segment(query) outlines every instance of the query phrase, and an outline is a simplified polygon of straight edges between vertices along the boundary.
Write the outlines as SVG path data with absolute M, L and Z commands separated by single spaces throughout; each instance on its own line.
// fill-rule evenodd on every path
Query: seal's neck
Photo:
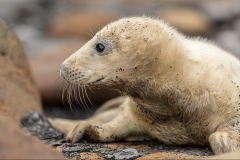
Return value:
M 171 91 L 175 91 L 172 88 L 180 86 L 180 84 L 189 70 L 187 69 L 189 61 L 188 59 L 187 52 L 188 52 L 183 40 L 182 37 L 173 37 L 171 42 L 162 42 L 161 46 L 162 45 L 160 53 L 152 53 L 152 57 L 151 64 L 137 67 L 137 70 L 139 70 L 136 74 L 131 77 L 127 77 L 121 81 L 121 85 L 119 85 L 117 89 L 123 94 L 131 97 L 139 102 L 147 103 L 151 105 L 157 104 L 158 102 L 162 101 L 165 96 L 166 99 L 168 92 L 171 96 Z M 154 56 L 157 57 L 155 60 Z M 147 60 L 149 61 L 149 56 Z

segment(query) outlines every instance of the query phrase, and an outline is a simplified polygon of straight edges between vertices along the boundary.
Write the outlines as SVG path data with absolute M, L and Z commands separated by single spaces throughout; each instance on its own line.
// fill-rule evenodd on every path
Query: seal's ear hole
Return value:
M 129 36 L 125 38 L 128 40 L 130 40 L 132 38 Z

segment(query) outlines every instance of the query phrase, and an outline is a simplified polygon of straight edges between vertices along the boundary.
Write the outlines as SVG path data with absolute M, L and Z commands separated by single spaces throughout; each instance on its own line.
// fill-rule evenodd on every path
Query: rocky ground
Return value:
M 70 159 L 74 158 L 79 159 L 115 159 L 137 159 L 168 158 L 177 158 L 179 159 L 184 158 L 188 159 L 191 158 L 198 159 L 210 156 L 214 155 L 213 154 L 210 147 L 188 146 L 170 146 L 151 141 L 127 142 L 103 143 L 92 143 L 87 141 L 83 139 L 78 143 L 74 144 L 66 142 L 65 135 L 61 133 L 51 126 L 46 117 L 32 110 L 30 113 L 21 119 L 21 127 L 26 131 L 42 140 L 43 142 L 55 147 L 56 150 L 60 152 L 66 157 Z

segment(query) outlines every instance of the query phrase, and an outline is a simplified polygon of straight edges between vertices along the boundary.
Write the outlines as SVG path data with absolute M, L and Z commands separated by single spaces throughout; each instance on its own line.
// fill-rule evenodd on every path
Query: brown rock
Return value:
M 96 153 L 87 152 L 83 152 L 78 155 L 81 156 L 82 159 L 87 159 L 84 157 L 88 157 L 88 159 L 93 160 L 103 160 L 105 159 L 101 157 Z
M 13 123 L 11 119 L 5 116 L 0 112 L 0 142 L 0 159 L 64 159 L 64 157 L 59 153 L 57 153 L 54 149 L 49 146 L 43 144 L 42 142 L 35 138 L 26 134 L 14 123 Z
M 104 146 L 107 146 L 113 148 L 123 148 L 121 149 L 125 148 L 123 149 L 128 148 L 132 148 L 136 149 L 139 148 L 147 150 L 149 150 L 152 148 L 147 145 L 143 144 L 133 145 L 133 143 L 131 142 L 113 142 L 111 143 L 110 143 Z
M 100 160 L 104 160 L 104 158 L 100 157 L 97 153 L 91 152 L 80 152 L 78 156 L 80 156 L 81 159 L 86 159 L 85 157 L 89 157 L 87 159 L 94 160 L 97 160 L 95 159 Z M 62 152 L 62 150 L 61 146 L 57 146 L 56 149 L 58 152 Z M 75 160 L 77 160 L 77 156 L 74 156 L 72 159 Z M 75 147 L 70 147 L 73 148 Z
M 58 47 L 60 48 L 50 50 L 44 53 L 39 54 L 30 58 L 30 64 L 32 68 L 33 74 L 35 78 L 41 94 L 43 101 L 48 103 L 51 102 L 57 102 L 62 103 L 62 90 L 61 85 L 59 85 L 61 81 L 59 74 L 60 67 L 63 61 L 72 54 L 83 46 L 87 41 L 86 40 L 82 40 L 80 41 L 74 42 L 70 44 L 67 44 L 63 46 Z M 93 90 L 94 92 L 93 94 L 91 91 L 87 90 L 89 98 L 93 103 L 102 103 L 106 101 L 119 95 L 118 93 L 114 91 L 106 90 L 98 89 L 100 90 Z M 57 81 L 55 80 L 58 79 Z
M 173 6 L 169 6 L 156 12 L 156 15 L 163 19 L 170 24 L 174 26 L 181 31 L 187 34 L 205 34 L 210 31 L 210 26 L 211 26 L 209 18 L 202 12 L 196 9 L 195 9 L 188 7 Z
M 49 32 L 51 35 L 58 36 L 72 36 L 74 37 L 79 36 L 90 37 L 98 31 L 104 26 L 110 22 L 116 20 L 118 16 L 112 13 L 95 11 L 91 10 L 93 11 L 75 11 L 64 14 L 58 15 L 56 17 L 50 25 Z
M 28 60 L 23 48 L 16 35 L 7 25 L 4 21 L 0 19 L 0 111 L 3 111 L 4 114 L 9 116 L 13 119 L 19 122 L 21 116 L 25 115 L 32 109 L 42 113 L 42 107 L 40 101 L 40 97 L 34 80 L 29 66 Z
M 167 152 L 158 152 L 156 153 L 155 153 L 143 156 L 139 158 L 136 159 L 138 160 L 153 159 L 172 159 L 170 160 L 175 159 L 201 159 L 204 157 L 200 156 L 196 156 L 190 155 L 183 153 Z

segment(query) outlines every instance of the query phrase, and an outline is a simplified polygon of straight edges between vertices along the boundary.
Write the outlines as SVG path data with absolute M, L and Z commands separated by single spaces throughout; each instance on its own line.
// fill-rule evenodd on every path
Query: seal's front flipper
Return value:
M 125 138 L 131 134 L 132 133 L 138 133 L 138 128 L 133 124 L 136 124 L 134 117 L 133 115 L 132 117 L 131 107 L 129 102 L 130 100 L 128 99 L 120 106 L 118 115 L 112 120 L 109 122 L 98 126 L 91 123 L 92 122 L 83 121 L 79 122 L 68 134 L 66 139 L 70 142 L 75 143 L 82 139 L 83 137 L 90 141 L 97 142 L 108 142 L 117 141 Z

